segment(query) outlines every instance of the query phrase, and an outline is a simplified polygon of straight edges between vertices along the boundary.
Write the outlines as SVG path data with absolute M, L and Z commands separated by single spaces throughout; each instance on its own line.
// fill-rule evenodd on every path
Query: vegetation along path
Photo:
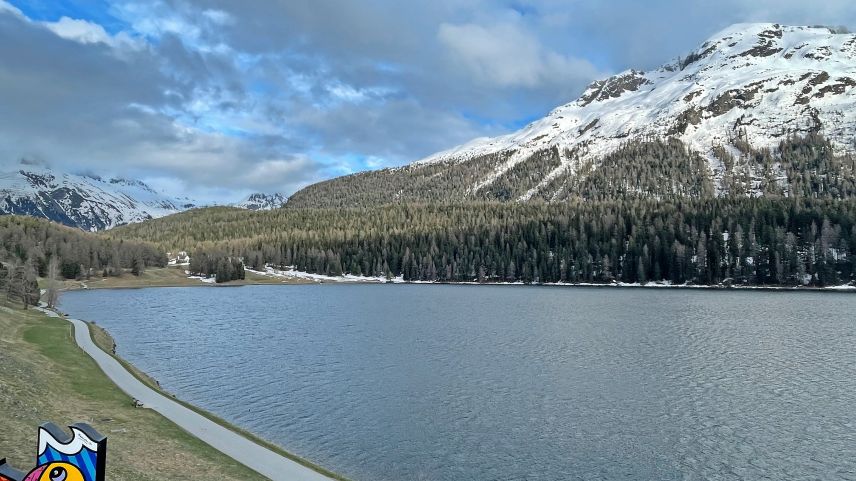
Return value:
M 238 434 L 148 387 L 134 376 L 117 360 L 99 348 L 92 339 L 86 322 L 75 319 L 67 319 L 74 325 L 76 342 L 99 366 L 110 379 L 127 394 L 140 401 L 145 407 L 156 411 L 199 439 L 246 466 L 274 481 L 328 481 L 332 479 L 293 460 L 289 459 Z M 50 317 L 60 317 L 55 312 L 45 309 L 40 309 Z

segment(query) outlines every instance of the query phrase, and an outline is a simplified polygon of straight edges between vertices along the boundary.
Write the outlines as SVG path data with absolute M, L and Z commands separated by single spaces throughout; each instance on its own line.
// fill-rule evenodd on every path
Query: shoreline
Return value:
M 352 280 L 341 278 L 332 278 L 313 281 L 272 283 L 268 282 L 252 282 L 213 284 L 215 283 L 183 284 L 161 284 L 125 286 L 86 287 L 60 288 L 59 292 L 93 291 L 102 290 L 133 290 L 157 288 L 234 288 L 260 286 L 337 285 L 424 285 L 469 286 L 519 287 L 568 288 L 627 289 L 672 290 L 742 291 L 793 292 L 819 292 L 835 294 L 856 294 L 856 286 L 843 285 L 826 287 L 799 286 L 743 285 L 736 286 L 714 285 L 671 285 L 651 283 L 641 284 L 611 283 L 607 284 L 589 283 L 528 283 L 518 282 L 514 283 L 504 282 L 398 281 Z M 297 277 L 295 281 L 303 280 Z
M 182 266 L 169 266 L 161 268 L 148 268 L 142 276 L 134 276 L 127 272 L 115 277 L 108 277 L 94 276 L 88 279 L 62 281 L 57 291 L 64 292 L 107 289 L 137 289 L 155 287 L 234 287 L 252 285 L 308 284 L 312 282 L 304 279 L 280 279 L 251 273 L 246 279 L 217 284 L 213 279 L 203 279 L 197 276 L 189 275 Z M 45 279 L 40 279 L 41 288 L 47 287 Z
M 367 284 L 427 285 L 496 286 L 514 286 L 568 288 L 682 289 L 722 291 L 814 292 L 847 293 L 856 293 L 856 285 L 850 284 L 823 287 L 815 286 L 771 285 L 726 285 L 674 284 L 664 281 L 643 284 L 614 282 L 610 283 L 534 283 L 495 281 L 480 282 L 476 281 L 405 281 L 401 276 L 393 278 L 361 276 L 347 274 L 340 276 L 329 276 L 290 269 L 283 270 L 268 266 L 264 272 L 245 268 L 250 277 L 246 279 L 218 284 L 210 280 L 190 275 L 174 266 L 162 268 L 161 272 L 171 272 L 169 279 L 137 279 L 129 277 L 121 277 L 119 282 L 100 279 L 85 281 L 68 281 L 58 289 L 62 292 L 109 289 L 127 289 L 195 287 L 210 287 L 221 288 L 268 285 Z
M 658 289 L 709 290 L 724 291 L 750 291 L 813 292 L 848 293 L 856 293 L 856 285 L 848 285 L 821 287 L 813 286 L 761 285 L 722 285 L 673 284 L 664 282 L 652 282 L 644 284 L 615 282 L 611 283 L 538 283 L 508 282 L 446 281 L 406 281 L 400 277 L 389 279 L 377 277 L 356 276 L 350 274 L 337 277 L 292 270 L 284 271 L 269 267 L 266 271 L 246 270 L 256 275 L 295 281 L 308 281 L 299 284 L 385 284 L 408 285 L 448 285 L 479 286 L 515 286 L 538 287 L 567 288 L 593 288 Z M 277 285 L 260 283 L 251 285 Z
M 171 393 L 164 391 L 155 380 L 126 360 L 106 350 L 96 339 L 96 330 L 101 330 L 108 339 L 113 339 L 106 329 L 91 322 L 71 318 L 57 310 L 33 306 L 47 316 L 67 320 L 73 327 L 75 344 L 96 362 L 98 366 L 116 387 L 134 399 L 143 401 L 143 408 L 155 411 L 192 436 L 219 451 L 224 455 L 272 481 L 350 481 L 344 477 L 282 448 L 230 423 L 203 409 L 181 400 Z

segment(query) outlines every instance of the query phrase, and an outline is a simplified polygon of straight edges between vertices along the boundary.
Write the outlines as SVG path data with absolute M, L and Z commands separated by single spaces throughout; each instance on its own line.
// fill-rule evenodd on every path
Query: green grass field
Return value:
M 188 434 L 155 412 L 132 407 L 130 398 L 120 391 L 73 341 L 71 325 L 62 319 L 50 318 L 38 312 L 0 306 L 0 457 L 7 457 L 12 464 L 21 469 L 32 468 L 35 456 L 37 427 L 47 420 L 61 425 L 82 422 L 88 422 L 108 437 L 108 477 L 109 481 L 210 480 L 260 481 L 266 479 L 241 465 Z
M 66 280 L 60 282 L 60 290 L 74 290 L 87 288 L 92 289 L 163 287 L 178 287 L 199 286 L 216 287 L 265 284 L 303 284 L 311 282 L 300 279 L 286 279 L 269 277 L 246 272 L 246 280 L 233 281 L 221 284 L 207 284 L 197 279 L 191 279 L 185 273 L 184 267 L 168 267 L 164 268 L 152 268 L 145 270 L 141 276 L 135 276 L 127 272 L 119 277 L 103 277 L 97 276 L 87 280 Z M 47 287 L 45 279 L 40 279 L 41 288 Z

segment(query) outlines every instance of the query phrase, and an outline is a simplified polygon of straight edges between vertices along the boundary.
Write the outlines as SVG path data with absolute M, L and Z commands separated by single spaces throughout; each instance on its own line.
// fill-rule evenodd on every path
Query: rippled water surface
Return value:
M 159 380 L 164 388 L 233 422 L 355 480 L 738 480 L 856 480 L 856 296 L 844 294 L 455 286 L 311 285 L 228 288 L 171 288 L 64 293 L 61 308 L 76 317 L 97 321 L 116 337 L 120 354 Z

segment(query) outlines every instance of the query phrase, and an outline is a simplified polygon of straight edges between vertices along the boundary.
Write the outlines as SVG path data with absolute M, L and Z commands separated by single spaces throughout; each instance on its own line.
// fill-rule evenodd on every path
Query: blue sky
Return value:
M 204 201 L 232 201 L 254 191 L 290 193 L 309 183 L 356 171 L 401 165 L 478 137 L 507 133 L 575 98 L 592 80 L 630 68 L 649 69 L 690 51 L 714 33 L 734 23 L 764 21 L 797 24 L 856 25 L 856 1 L 702 0 L 442 0 L 401 2 L 397 0 L 243 0 L 0 0 L 0 123 L 0 161 L 7 170 L 25 159 L 42 162 L 60 169 L 139 178 L 175 194 L 189 195 Z

